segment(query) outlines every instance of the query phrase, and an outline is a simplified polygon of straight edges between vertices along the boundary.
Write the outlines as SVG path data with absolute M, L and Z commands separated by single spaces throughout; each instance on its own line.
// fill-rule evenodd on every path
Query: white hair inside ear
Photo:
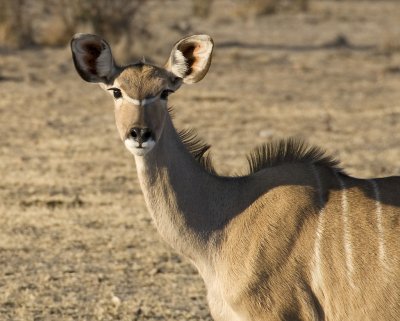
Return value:
M 176 75 L 181 78 L 184 78 L 188 70 L 188 66 L 186 60 L 186 59 L 183 54 L 180 50 L 176 50 L 174 53 L 174 58 L 173 56 L 174 63 L 171 67 L 171 71 Z
M 193 84 L 203 79 L 209 68 L 211 61 L 213 46 L 213 42 L 211 37 L 207 35 L 193 35 L 182 39 L 175 44 L 172 50 L 169 58 L 165 66 L 167 70 L 168 70 L 177 76 L 183 79 L 183 82 L 187 84 Z

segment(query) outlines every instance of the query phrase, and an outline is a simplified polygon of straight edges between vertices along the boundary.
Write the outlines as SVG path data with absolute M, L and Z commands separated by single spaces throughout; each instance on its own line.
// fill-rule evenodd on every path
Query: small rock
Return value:
M 262 130 L 259 132 L 259 136 L 262 137 L 269 137 L 273 136 L 274 132 L 273 130 Z
M 119 307 L 121 304 L 121 299 L 118 297 L 114 295 L 112 295 L 112 299 L 111 300 L 115 307 Z

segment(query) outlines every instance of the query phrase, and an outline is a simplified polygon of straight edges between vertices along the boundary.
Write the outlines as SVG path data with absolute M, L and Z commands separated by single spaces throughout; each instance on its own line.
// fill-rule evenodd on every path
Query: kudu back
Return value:
M 400 320 L 400 177 L 390 177 L 366 180 L 350 177 L 338 166 L 338 162 L 318 148 L 309 146 L 293 138 L 265 144 L 249 154 L 249 172 L 243 176 L 231 177 L 219 176 L 213 169 L 207 146 L 190 131 L 177 131 L 173 125 L 168 105 L 168 95 L 176 91 L 183 83 L 190 84 L 200 81 L 209 69 L 214 44 L 208 35 L 197 35 L 184 38 L 175 44 L 166 64 L 162 67 L 140 62 L 125 66 L 116 65 L 107 41 L 96 35 L 76 34 L 71 43 L 74 63 L 79 74 L 84 80 L 100 84 L 114 99 L 116 125 L 121 138 L 127 148 L 134 156 L 139 180 L 148 209 L 161 236 L 179 252 L 193 262 L 206 283 L 211 314 L 216 321 L 301 320 L 361 320 Z

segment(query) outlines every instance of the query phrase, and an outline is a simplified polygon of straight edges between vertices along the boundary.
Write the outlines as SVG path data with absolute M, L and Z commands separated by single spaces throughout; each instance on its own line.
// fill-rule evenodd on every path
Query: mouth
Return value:
M 133 155 L 138 156 L 143 156 L 149 152 L 155 145 L 155 140 L 151 138 L 144 142 L 140 142 L 136 141 L 131 137 L 127 137 L 124 142 L 125 146 Z

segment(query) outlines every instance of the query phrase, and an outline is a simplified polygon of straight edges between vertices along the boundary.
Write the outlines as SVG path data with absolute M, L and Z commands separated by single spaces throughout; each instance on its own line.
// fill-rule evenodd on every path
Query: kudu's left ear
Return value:
M 210 66 L 213 47 L 213 41 L 211 37 L 207 35 L 194 35 L 182 39 L 176 43 L 172 50 L 169 58 L 165 66 L 167 70 L 168 70 L 177 76 L 183 79 L 183 82 L 189 84 L 195 83 L 204 78 Z
M 80 34 L 75 34 L 71 42 L 71 48 L 75 67 L 80 76 L 86 81 L 100 83 L 109 83 L 115 74 L 117 69 L 113 59 L 110 47 L 107 42 L 97 35 L 78 33 Z

